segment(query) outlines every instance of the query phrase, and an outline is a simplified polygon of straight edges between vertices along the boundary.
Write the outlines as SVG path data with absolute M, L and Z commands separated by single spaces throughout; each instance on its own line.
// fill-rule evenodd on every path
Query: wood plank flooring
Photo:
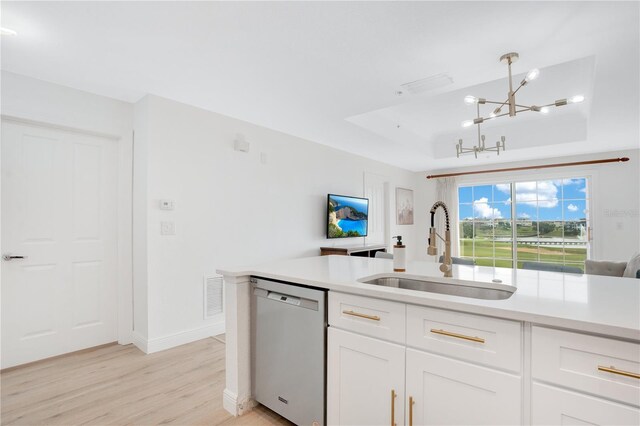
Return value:
M 146 356 L 133 345 L 114 345 L 44 361 L 3 372 L 0 376 L 1 394 L 0 425 L 156 425 L 164 424 L 181 425 L 292 425 L 287 420 L 261 406 L 244 416 L 235 418 L 222 408 L 222 394 L 225 379 L 224 356 L 224 337 L 210 338 Z

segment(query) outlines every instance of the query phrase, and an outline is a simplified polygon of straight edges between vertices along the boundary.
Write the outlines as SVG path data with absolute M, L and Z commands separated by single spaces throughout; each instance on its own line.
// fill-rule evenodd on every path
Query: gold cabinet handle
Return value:
M 392 389 L 391 392 L 391 426 L 396 426 L 395 419 L 395 401 L 396 395 L 395 390 Z
M 380 321 L 381 318 L 379 316 L 363 314 L 363 313 L 356 312 L 352 310 L 344 310 L 343 313 L 344 314 L 353 316 L 367 319 L 376 321 Z
M 485 340 L 481 338 L 477 337 L 464 335 L 447 331 L 440 329 L 431 329 L 430 332 L 433 333 L 448 336 L 480 343 L 485 343 Z
M 607 367 L 598 365 L 598 370 L 601 371 L 615 374 L 633 378 L 638 379 L 640 379 L 640 374 L 635 373 L 617 369 L 613 366 Z
M 413 426 L 413 404 L 416 402 L 412 399 L 414 398 L 410 396 L 409 399 L 409 426 Z

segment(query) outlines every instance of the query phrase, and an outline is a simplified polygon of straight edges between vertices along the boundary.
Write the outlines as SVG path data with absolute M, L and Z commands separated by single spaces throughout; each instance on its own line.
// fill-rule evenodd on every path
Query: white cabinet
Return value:
M 632 405 L 640 405 L 640 344 L 542 327 L 534 326 L 532 330 L 532 377 L 537 380 L 577 390 Z
M 331 326 L 328 331 L 327 400 L 327 424 L 332 425 L 388 425 L 393 424 L 404 425 L 405 347 L 399 345 L 337 329 Z
M 331 292 L 329 296 L 329 307 L 327 416 L 329 425 L 363 425 L 392 424 L 392 404 L 391 391 L 395 391 L 393 423 L 399 426 L 462 424 L 466 425 L 533 424 L 537 425 L 640 424 L 640 347 L 638 343 L 526 324 L 516 321 Z
M 521 346 L 522 323 L 514 321 L 440 309 L 411 305 L 407 305 L 407 346 L 465 360 L 474 363 L 511 371 L 519 373 L 521 369 L 521 361 L 522 357 Z
M 407 401 L 411 400 L 412 406 L 407 402 L 407 425 L 515 425 L 521 423 L 521 400 L 520 396 L 521 380 L 519 376 L 502 372 L 437 355 L 410 349 L 406 350 L 406 389 Z
M 354 295 L 330 292 L 328 299 L 328 310 L 329 324 L 342 329 L 377 338 L 403 344 L 405 343 L 406 304 L 401 303 Z
M 640 410 L 629 406 L 583 394 L 538 383 L 534 383 L 532 387 L 532 425 L 640 425 Z
M 532 424 L 553 424 L 594 425 L 610 424 L 623 425 L 640 425 L 640 344 L 543 327 L 535 326 L 532 329 L 532 393 L 531 406 Z
M 327 419 L 329 425 L 400 425 L 485 424 L 489 425 L 506 424 L 513 425 L 522 423 L 522 388 L 520 372 L 521 323 L 431 308 L 424 308 L 365 297 L 329 292 L 329 322 L 327 364 Z M 426 351 L 406 348 L 405 341 L 409 344 Z M 511 373 L 490 368 L 482 363 L 498 367 Z M 408 412 L 410 398 L 413 404 Z

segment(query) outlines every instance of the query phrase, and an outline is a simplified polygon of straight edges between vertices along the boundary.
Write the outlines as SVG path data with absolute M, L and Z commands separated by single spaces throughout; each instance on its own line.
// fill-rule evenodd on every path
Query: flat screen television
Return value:
M 340 238 L 363 237 L 367 236 L 368 230 L 368 212 L 369 200 L 365 198 L 328 194 L 327 209 L 328 220 L 327 223 L 327 238 Z

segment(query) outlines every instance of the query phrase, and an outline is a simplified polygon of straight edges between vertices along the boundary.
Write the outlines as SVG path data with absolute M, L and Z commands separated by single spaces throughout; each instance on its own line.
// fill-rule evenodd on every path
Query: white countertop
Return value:
M 595 333 L 640 341 L 640 280 L 636 279 L 525 270 L 459 265 L 453 265 L 453 278 L 443 278 L 437 263 L 420 261 L 410 262 L 404 275 L 408 277 L 429 277 L 438 282 L 452 281 L 458 283 L 468 282 L 485 283 L 498 288 L 508 285 L 516 287 L 516 292 L 507 300 L 486 300 L 365 284 L 357 281 L 375 275 L 393 273 L 393 260 L 349 256 L 318 256 L 290 260 L 255 267 L 220 269 L 218 273 L 227 276 L 256 276 L 291 282 L 336 291 L 420 305 L 437 307 Z M 493 279 L 501 279 L 502 285 L 491 284 Z

